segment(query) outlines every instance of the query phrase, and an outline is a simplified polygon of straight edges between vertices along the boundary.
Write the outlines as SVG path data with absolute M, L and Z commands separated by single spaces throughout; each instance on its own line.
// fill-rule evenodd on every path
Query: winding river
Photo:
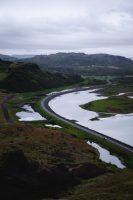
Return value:
M 49 105 L 54 112 L 67 119 L 71 120 L 75 120 L 76 122 L 77 123 L 81 125 L 102 133 L 105 135 L 109 136 L 127 144 L 133 146 L 133 114 L 132 114 L 123 115 L 117 114 L 113 116 L 104 118 L 100 118 L 99 117 L 98 113 L 90 111 L 85 110 L 80 107 L 80 105 L 96 100 L 108 98 L 103 96 L 99 96 L 99 94 L 97 94 L 97 91 L 93 89 L 94 90 L 88 90 L 69 93 L 68 94 L 64 94 L 53 99 L 49 102 Z M 97 116 L 100 120 L 92 120 L 90 119 L 96 118 Z

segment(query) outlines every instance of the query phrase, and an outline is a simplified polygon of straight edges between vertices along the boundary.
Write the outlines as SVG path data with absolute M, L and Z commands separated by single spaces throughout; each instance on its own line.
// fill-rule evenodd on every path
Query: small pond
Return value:
M 45 118 L 41 116 L 38 112 L 35 112 L 33 108 L 29 105 L 25 105 L 22 107 L 21 108 L 25 111 L 17 112 L 16 115 L 19 119 L 19 121 L 34 121 L 47 120 Z

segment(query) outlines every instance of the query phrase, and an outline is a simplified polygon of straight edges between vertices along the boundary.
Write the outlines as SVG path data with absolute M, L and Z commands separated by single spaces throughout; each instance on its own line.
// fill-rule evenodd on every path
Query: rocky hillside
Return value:
M 75 72 L 84 75 L 118 75 L 133 74 L 133 62 L 131 59 L 120 56 L 117 56 L 105 54 L 95 54 L 89 55 L 82 53 L 56 53 L 58 54 L 45 55 L 41 55 L 35 56 L 32 58 L 26 59 L 23 61 L 28 62 L 33 62 L 39 65 L 40 67 L 52 70 L 64 72 Z

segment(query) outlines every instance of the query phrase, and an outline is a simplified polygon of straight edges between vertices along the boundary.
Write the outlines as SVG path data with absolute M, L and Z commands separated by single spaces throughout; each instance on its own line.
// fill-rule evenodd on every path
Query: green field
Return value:
M 120 93 L 133 93 L 133 77 L 130 77 L 125 76 L 121 77 L 115 77 L 115 78 L 111 80 L 111 84 L 106 85 L 106 87 L 104 87 L 104 88 L 100 90 L 100 94 L 105 96 L 109 96 L 116 95 Z
M 113 96 L 107 99 L 99 100 L 97 100 L 92 102 L 86 103 L 88 104 L 81 105 L 82 108 L 93 111 L 97 112 L 114 113 L 124 114 L 128 114 L 133 112 L 133 99 L 130 98 L 126 96 Z

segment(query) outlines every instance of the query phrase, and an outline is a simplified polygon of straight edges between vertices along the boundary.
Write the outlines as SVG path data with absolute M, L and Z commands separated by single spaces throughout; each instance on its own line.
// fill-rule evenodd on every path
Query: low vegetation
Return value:
M 124 114 L 133 113 L 133 99 L 130 98 L 126 96 L 113 96 L 107 99 L 93 101 L 89 103 L 82 105 L 81 106 L 82 108 L 93 111 L 98 112 L 113 113 Z
M 55 53 L 57 54 L 45 55 L 38 55 L 31 58 L 24 59 L 23 61 L 28 62 L 32 62 L 38 64 L 41 68 L 51 70 L 49 71 L 54 71 L 64 73 L 70 73 L 68 74 L 75 73 L 81 75 L 99 76 L 99 75 L 103 76 L 112 75 L 114 76 L 119 75 L 117 76 L 124 75 L 129 75 L 133 74 L 133 61 L 130 59 L 124 57 L 105 54 L 95 54 L 89 55 L 82 53 Z
M 120 93 L 133 93 L 133 76 L 123 76 L 121 77 L 114 77 L 111 81 L 112 84 L 106 85 L 106 87 L 105 87 L 98 92 L 102 95 L 108 96 L 117 95 Z
M 36 200 L 48 198 L 57 199 L 57 198 L 75 199 L 85 200 L 90 198 L 95 200 L 114 199 L 118 199 L 123 200 L 124 196 L 128 200 L 132 200 L 133 194 L 132 190 L 133 184 L 133 171 L 128 169 L 120 171 L 112 168 L 98 159 L 98 152 L 87 144 L 84 140 L 79 139 L 70 133 L 64 134 L 64 132 L 45 128 L 36 128 L 23 123 L 16 125 L 0 128 L 0 173 L 1 179 L 0 186 L 1 188 L 0 195 L 6 199 L 31 199 Z
M 122 171 L 113 175 L 108 175 L 110 176 L 105 175 L 94 180 L 92 180 L 88 181 L 77 187 L 73 190 L 72 194 L 67 197 L 70 200 L 90 200 L 88 199 L 95 200 L 124 200 L 124 199 L 128 200 L 132 200 L 133 198 L 133 189 L 132 191 L 133 183 L 133 171 L 131 170 L 124 170 Z
M 58 198 L 60 197 L 74 186 L 80 184 L 82 180 L 93 178 L 100 176 L 107 173 L 111 171 L 114 172 L 103 163 L 98 160 L 98 154 L 96 150 L 91 147 L 84 141 L 75 137 L 70 134 L 65 134 L 60 131 L 43 128 L 35 128 L 23 124 L 15 125 L 9 127 L 1 128 L 0 133 L 0 174 L 1 178 L 0 187 L 0 196 L 6 199 L 40 199 L 45 197 L 54 198 Z

